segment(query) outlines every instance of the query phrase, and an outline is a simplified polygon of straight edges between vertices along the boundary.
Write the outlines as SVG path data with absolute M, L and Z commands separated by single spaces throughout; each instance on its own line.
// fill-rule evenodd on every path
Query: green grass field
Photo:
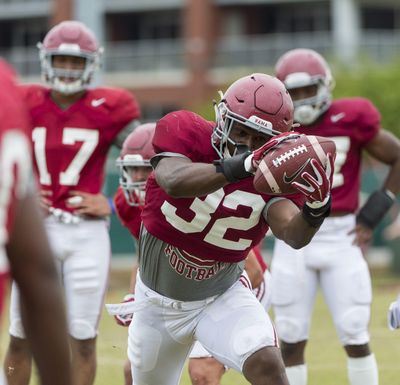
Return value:
M 380 272 L 373 272 L 374 296 L 370 331 L 372 337 L 371 346 L 376 355 L 380 372 L 380 385 L 391 385 L 399 383 L 400 363 L 400 331 L 390 332 L 386 325 L 386 314 L 388 305 L 397 295 L 400 290 L 400 277 L 392 277 Z M 309 385 L 338 385 L 347 384 L 346 361 L 344 352 L 338 341 L 327 309 L 320 296 L 318 296 L 314 314 L 311 334 L 307 352 L 307 359 L 309 370 Z M 101 323 L 98 341 L 98 370 L 95 385 L 123 385 L 123 376 L 122 369 L 126 354 L 127 329 L 121 327 L 115 324 L 113 318 L 104 312 Z M 124 289 L 128 284 L 129 272 L 114 272 L 111 277 L 109 293 L 107 297 L 107 302 L 118 302 L 125 293 Z M 230 369 L 224 376 L 222 385 L 243 385 L 248 384 L 242 376 Z M 181 385 L 190 385 L 186 368 L 182 378 Z M 7 336 L 2 337 L 3 352 Z M 3 325 L 3 331 L 6 330 L 7 325 Z M 32 380 L 32 385 L 37 383 Z

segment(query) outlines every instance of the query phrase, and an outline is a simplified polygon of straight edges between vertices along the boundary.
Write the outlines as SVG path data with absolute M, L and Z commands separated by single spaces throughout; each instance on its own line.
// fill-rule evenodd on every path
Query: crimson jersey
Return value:
M 34 164 L 39 177 L 41 189 L 51 191 L 51 199 L 53 207 L 69 210 L 65 204 L 71 190 L 78 190 L 94 194 L 99 193 L 103 185 L 104 173 L 104 166 L 109 148 L 120 131 L 133 120 L 139 118 L 139 108 L 133 96 L 127 91 L 121 89 L 107 88 L 97 88 L 86 92 L 84 96 L 67 109 L 63 110 L 52 99 L 50 95 L 50 89 L 40 85 L 26 85 L 21 87 L 24 97 L 29 109 L 32 127 L 32 138 L 34 149 Z
M 122 187 L 119 186 L 116 193 L 114 197 L 114 201 L 116 212 L 122 224 L 130 231 L 133 236 L 137 239 L 139 238 L 140 229 L 141 225 L 141 216 L 142 206 L 131 206 L 127 203 Z
M 13 75 L 12 71 L 5 62 L 0 61 L 0 198 L 0 305 L 0 311 L 1 313 L 4 296 L 4 291 L 6 286 L 7 278 L 8 265 L 5 248 L 12 230 L 14 220 L 16 201 L 26 195 L 29 190 L 29 183 L 31 172 L 31 158 L 30 143 L 28 135 L 28 117 L 27 112 L 23 107 L 23 103 L 20 92 L 14 83 Z
M 347 98 L 334 101 L 327 112 L 323 116 L 321 120 L 316 125 L 296 128 L 296 130 L 305 134 L 309 134 L 331 138 L 335 141 L 337 153 L 333 180 L 332 197 L 332 213 L 339 212 L 353 212 L 357 210 L 359 203 L 359 198 L 361 171 L 361 153 L 363 148 L 372 139 L 376 136 L 380 128 L 380 114 L 371 102 L 363 98 Z
M 146 187 L 146 200 L 142 215 L 142 219 L 145 227 L 150 234 L 159 239 L 198 257 L 225 262 L 237 262 L 245 259 L 250 249 L 259 243 L 269 228 L 262 214 L 268 201 L 274 197 L 258 193 L 253 186 L 253 178 L 247 178 L 241 181 L 229 184 L 208 195 L 201 197 L 176 199 L 168 195 L 157 183 L 153 172 L 148 179 Z M 186 111 L 178 111 L 167 115 L 158 122 L 153 140 L 153 146 L 156 153 L 176 153 L 190 158 L 194 162 L 210 163 L 219 158 L 211 144 L 211 135 L 214 123 L 205 120 L 194 113 Z

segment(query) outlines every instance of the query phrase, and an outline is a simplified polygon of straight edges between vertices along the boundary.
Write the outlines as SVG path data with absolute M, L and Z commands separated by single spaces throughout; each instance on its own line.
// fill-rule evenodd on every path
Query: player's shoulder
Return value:
M 2 108 L 0 110 L 0 123 L 2 130 L 6 130 L 11 127 L 25 128 L 26 130 L 28 119 L 25 102 L 23 103 L 22 95 L 16 82 L 16 76 L 13 68 L 6 62 L 0 59 L 0 104 Z
M 168 130 L 172 130 L 184 133 L 191 132 L 195 132 L 199 133 L 199 131 L 204 130 L 208 132 L 211 132 L 214 123 L 208 121 L 196 113 L 186 110 L 179 110 L 177 111 L 171 112 L 166 115 L 158 121 L 157 126 L 164 127 L 168 128 Z
M 170 113 L 161 118 L 157 123 L 153 140 L 153 146 L 156 153 L 167 152 L 174 152 L 182 154 L 190 158 L 199 161 L 205 161 L 213 152 L 210 139 L 212 131 L 213 123 L 206 120 L 197 114 L 193 112 L 185 110 L 178 110 Z
M 140 117 L 140 108 L 133 94 L 129 91 L 125 89 L 113 87 L 100 87 L 88 90 L 85 96 L 85 107 L 94 112 L 95 112 L 96 116 L 104 115 L 109 117 L 113 122 L 125 124 Z
M 98 88 L 89 89 L 87 92 L 87 98 L 92 105 L 96 107 L 101 105 L 111 107 L 115 107 L 129 103 L 136 103 L 135 96 L 131 92 L 127 90 L 122 88 L 112 87 L 96 87 Z
M 15 85 L 15 81 L 16 75 L 14 70 L 12 66 L 2 59 L 0 59 L 0 79 L 3 84 L 7 83 L 11 85 L 11 84 Z
M 380 116 L 379 112 L 373 103 L 369 99 L 361 97 L 351 97 L 347 98 L 343 98 L 335 100 L 330 107 L 329 112 L 331 119 L 340 119 L 344 122 L 348 122 L 350 123 L 355 122 L 366 121 L 380 119 Z
M 29 83 L 25 83 L 18 86 L 22 96 L 29 107 L 33 107 L 37 105 L 41 105 L 45 101 L 49 94 L 49 88 L 45 86 L 39 84 Z
M 2 108 L 0 110 L 0 130 L 2 135 L 7 131 L 11 129 L 21 131 L 28 135 L 29 120 L 28 113 L 19 88 L 16 82 L 14 73 L 11 67 L 4 66 L 0 62 L 0 85 L 1 89 L 0 96 L 0 104 Z

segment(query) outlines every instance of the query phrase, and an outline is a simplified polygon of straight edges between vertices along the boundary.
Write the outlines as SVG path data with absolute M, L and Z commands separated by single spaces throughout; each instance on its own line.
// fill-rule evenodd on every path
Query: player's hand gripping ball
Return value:
M 300 191 L 293 186 L 293 181 L 303 185 L 308 183 L 302 178 L 305 172 L 317 179 L 311 160 L 315 159 L 325 170 L 327 166 L 327 155 L 329 152 L 334 160 L 336 155 L 336 147 L 334 142 L 328 138 L 310 135 L 299 134 L 288 136 L 269 148 L 264 154 L 258 165 L 253 182 L 255 189 L 260 192 L 272 195 L 284 195 L 297 193 Z

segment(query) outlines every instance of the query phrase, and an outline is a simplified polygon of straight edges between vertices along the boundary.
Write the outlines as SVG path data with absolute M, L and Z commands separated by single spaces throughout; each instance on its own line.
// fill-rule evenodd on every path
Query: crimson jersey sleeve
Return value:
M 137 240 L 139 237 L 141 222 L 141 208 L 138 206 L 130 206 L 126 201 L 122 187 L 118 187 L 117 191 L 114 197 L 114 201 L 117 215 L 121 222 L 130 232 Z
M 210 152 L 210 147 L 208 145 L 211 140 L 211 136 L 213 123 L 205 120 L 193 112 L 183 110 L 170 113 L 158 121 L 153 139 L 153 147 L 156 153 L 177 153 L 186 156 L 191 159 L 196 159 L 196 161 L 212 161 L 211 157 L 215 157 L 215 152 Z M 204 138 L 207 138 L 207 143 L 205 143 Z
M 133 94 L 126 90 L 122 89 L 118 89 L 118 93 L 115 100 L 115 106 L 110 105 L 110 112 L 111 116 L 115 123 L 121 126 L 122 128 L 129 124 L 132 121 L 140 118 L 140 109 L 138 104 Z
M 379 112 L 375 106 L 368 100 L 364 98 L 353 98 L 347 100 L 351 101 L 349 105 L 349 112 L 351 111 L 355 115 L 353 119 L 357 123 L 354 126 L 354 138 L 358 141 L 363 145 L 367 143 L 375 137 L 379 130 L 381 125 L 381 117 Z

